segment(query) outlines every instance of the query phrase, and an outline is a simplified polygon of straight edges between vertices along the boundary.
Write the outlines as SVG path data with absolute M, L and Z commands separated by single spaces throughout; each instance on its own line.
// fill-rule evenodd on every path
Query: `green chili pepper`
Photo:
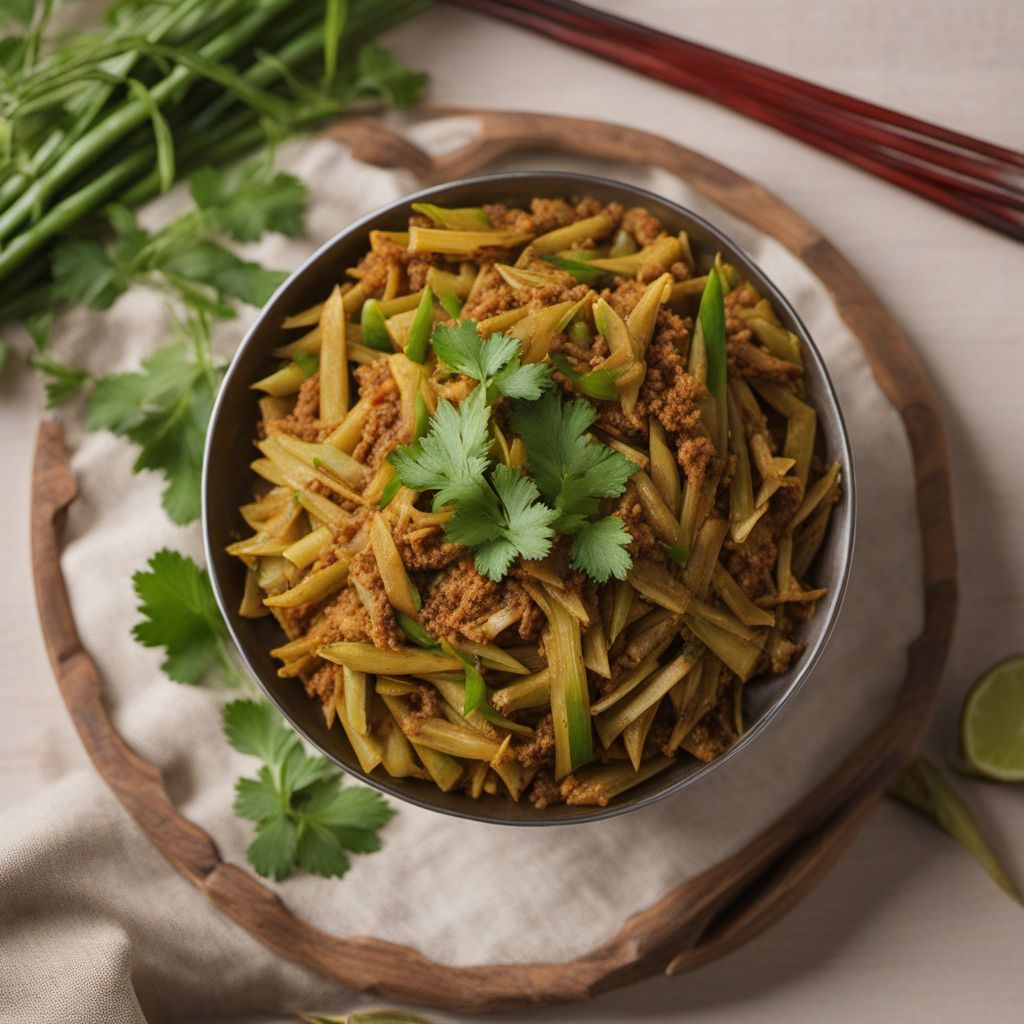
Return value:
M 427 357 L 428 347 L 433 325 L 433 310 L 434 296 L 429 286 L 424 288 L 423 294 L 412 322 L 408 342 L 405 351 L 407 358 L 416 363 L 424 363 Z

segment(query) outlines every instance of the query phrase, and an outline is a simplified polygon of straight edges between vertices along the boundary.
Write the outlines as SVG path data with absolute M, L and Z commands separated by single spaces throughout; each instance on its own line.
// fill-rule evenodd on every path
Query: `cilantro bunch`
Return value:
M 237 751 L 260 758 L 263 762 L 256 776 L 238 779 L 234 809 L 239 816 L 256 823 L 256 835 L 246 854 L 258 874 L 275 879 L 287 878 L 297 868 L 325 877 L 342 877 L 350 867 L 349 852 L 366 853 L 380 849 L 379 831 L 395 813 L 378 793 L 365 787 L 343 788 L 343 776 L 324 757 L 307 755 L 295 733 L 285 724 L 278 712 L 265 701 L 236 700 L 223 707 L 223 727 L 228 740 Z
M 434 328 L 432 347 L 444 364 L 479 383 L 457 407 L 442 399 L 424 437 L 391 453 L 390 459 L 403 486 L 433 494 L 433 508 L 450 507 L 454 513 L 445 528 L 447 540 L 472 548 L 477 571 L 495 581 L 504 578 L 517 556 L 531 561 L 548 555 L 557 534 L 572 536 L 570 555 L 573 566 L 600 582 L 625 577 L 631 564 L 627 548 L 630 538 L 621 521 L 613 516 L 596 517 L 601 499 L 621 495 L 636 466 L 623 456 L 586 436 L 598 413 L 587 401 L 564 402 L 550 391 L 550 368 L 544 364 L 520 365 L 519 340 L 499 332 L 481 340 L 472 320 Z M 513 421 L 526 449 L 529 477 L 511 466 L 492 463 L 491 405 L 500 398 L 514 398 Z

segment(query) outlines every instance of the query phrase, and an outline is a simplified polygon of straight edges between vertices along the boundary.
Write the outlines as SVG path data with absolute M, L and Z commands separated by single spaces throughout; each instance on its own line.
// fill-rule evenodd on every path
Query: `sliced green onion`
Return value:
M 416 619 L 396 610 L 395 615 L 398 625 L 409 639 L 420 648 L 437 651 L 442 650 L 437 642 Z
M 430 416 L 426 402 L 421 392 L 416 393 L 414 407 L 414 418 L 413 441 L 419 440 L 428 431 Z
M 605 369 L 594 370 L 582 374 L 574 370 L 563 355 L 555 353 L 550 356 L 552 362 L 564 376 L 568 378 L 576 390 L 590 397 L 601 400 L 612 401 L 616 400 L 617 396 L 615 385 L 615 372 Z
M 400 478 L 396 472 L 387 483 L 382 492 L 379 502 L 379 506 L 382 510 L 387 508 L 402 486 Z
M 386 327 L 386 318 L 381 310 L 379 301 L 371 298 L 366 300 L 363 304 L 360 317 L 361 335 L 362 344 L 377 351 L 391 352 L 393 348 Z
M 413 319 L 405 352 L 406 357 L 415 363 L 424 363 L 427 357 L 429 342 L 432 331 L 433 321 L 433 308 L 434 296 L 429 286 L 426 286 Z
M 319 369 L 319 360 L 318 355 L 297 350 L 293 355 L 293 360 L 300 368 L 307 378 L 313 375 Z
M 717 270 L 712 267 L 707 276 L 707 282 L 703 291 L 699 309 L 699 319 L 703 334 L 708 363 L 707 382 L 710 391 L 717 397 L 721 398 L 725 393 L 727 374 L 726 351 L 725 318 L 721 280 Z

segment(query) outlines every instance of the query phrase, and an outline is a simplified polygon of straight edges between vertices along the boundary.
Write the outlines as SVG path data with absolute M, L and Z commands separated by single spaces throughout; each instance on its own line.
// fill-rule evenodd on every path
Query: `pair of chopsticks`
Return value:
M 844 94 L 569 0 L 449 0 L 457 5 L 491 14 L 708 99 L 768 125 L 963 216 L 1019 241 L 1024 241 L 1024 154 Z

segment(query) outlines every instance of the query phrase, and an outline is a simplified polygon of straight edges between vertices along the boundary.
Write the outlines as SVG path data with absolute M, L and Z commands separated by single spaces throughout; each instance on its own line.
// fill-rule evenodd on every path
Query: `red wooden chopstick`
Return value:
M 1024 154 L 908 116 L 617 17 L 568 0 L 450 0 L 456 4 L 489 13 L 705 97 L 773 127 L 975 221 L 1018 240 L 1024 240 L 1024 220 L 1015 211 L 1024 210 Z

